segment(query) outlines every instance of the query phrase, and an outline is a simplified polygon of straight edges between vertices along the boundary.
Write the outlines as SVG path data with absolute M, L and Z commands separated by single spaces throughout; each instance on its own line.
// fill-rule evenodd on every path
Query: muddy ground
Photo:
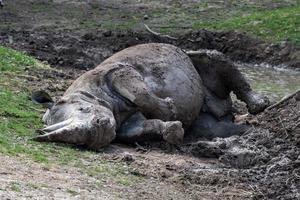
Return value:
M 129 186 L 118 186 L 109 181 L 110 177 L 105 178 L 105 187 L 95 185 L 99 177 L 90 177 L 81 169 L 75 167 L 59 166 L 44 169 L 40 166 L 25 158 L 25 163 L 18 158 L 0 156 L 4 167 L 0 173 L 0 180 L 2 191 L 0 189 L 0 197 L 7 198 L 24 198 L 41 199 L 48 197 L 55 199 L 79 199 L 83 198 L 90 199 L 187 199 L 299 199 L 300 195 L 300 123 L 300 93 L 287 101 L 256 116 L 249 116 L 241 121 L 244 123 L 249 124 L 252 128 L 242 136 L 235 136 L 224 139 L 218 138 L 209 142 L 204 138 L 187 138 L 182 146 L 169 146 L 164 143 L 148 143 L 126 146 L 115 143 L 101 152 L 91 160 L 83 160 L 86 166 L 95 166 L 102 160 L 120 163 L 135 169 L 127 173 L 132 173 L 136 176 L 143 177 L 143 181 Z M 30 90 L 45 89 L 58 98 L 77 76 L 81 74 L 82 70 L 60 70 L 54 69 L 49 73 L 49 69 L 34 71 L 28 69 L 27 73 L 16 78 L 25 79 Z M 241 116 L 247 112 L 243 104 L 238 104 Z M 15 191 L 14 187 L 18 187 L 21 192 Z
M 294 58 L 299 52 L 290 43 L 286 42 L 276 45 L 266 43 L 257 39 L 250 38 L 244 34 L 233 32 L 214 32 L 202 30 L 181 35 L 181 34 L 175 36 L 179 39 L 170 39 L 144 32 L 120 31 L 94 31 L 90 32 L 82 31 L 76 32 L 60 31 L 56 32 L 48 31 L 21 31 L 8 30 L 0 32 L 0 44 L 2 44 L 26 52 L 42 61 L 46 61 L 53 66 L 68 67 L 82 69 L 91 69 L 100 63 L 106 58 L 116 52 L 133 45 L 152 42 L 160 42 L 173 44 L 187 50 L 211 49 L 220 51 L 235 61 L 259 63 L 263 62 L 299 70 L 300 60 Z
M 49 199 L 119 199 L 300 199 L 300 93 L 282 104 L 257 116 L 250 116 L 242 121 L 251 125 L 252 129 L 243 135 L 222 139 L 217 139 L 208 143 L 201 137 L 196 141 L 187 141 L 181 147 L 170 147 L 163 143 L 152 143 L 129 146 L 114 144 L 100 153 L 95 160 L 103 159 L 133 167 L 135 175 L 143 177 L 143 181 L 130 186 L 116 186 L 111 184 L 108 176 L 107 185 L 95 186 L 96 179 L 75 167 L 56 166 L 50 169 L 44 168 L 38 164 L 24 158 L 9 157 L 0 155 L 0 192 L 0 199 Z M 0 10 L 0 44 L 24 51 L 56 68 L 56 70 L 34 71 L 28 70 L 26 75 L 18 78 L 26 79 L 29 90 L 45 89 L 58 98 L 76 77 L 95 66 L 114 53 L 129 46 L 147 42 L 162 42 L 171 43 L 185 49 L 196 50 L 200 48 L 215 49 L 222 52 L 233 60 L 245 62 L 266 62 L 299 70 L 299 51 L 287 42 L 275 45 L 234 32 L 212 32 L 207 30 L 174 32 L 173 36 L 179 38 L 175 40 L 153 35 L 145 31 L 142 25 L 135 31 L 123 30 L 112 31 L 102 29 L 106 19 L 91 25 L 87 19 L 106 13 L 107 9 L 111 12 L 122 8 L 122 13 L 132 13 L 143 10 L 140 15 L 144 19 L 147 11 L 162 7 L 155 1 L 140 1 L 136 4 L 131 1 L 86 1 L 21 1 L 13 0 L 7 2 L 6 10 Z M 112 21 L 122 24 L 128 15 L 123 18 L 114 16 Z M 86 165 L 97 165 L 95 161 L 85 160 Z M 153 18 L 152 25 L 162 24 Z M 188 9 L 193 1 L 186 1 L 186 6 Z M 84 10 L 78 19 L 79 9 Z M 245 110 L 240 108 L 241 114 L 245 114 Z M 165 4 L 161 9 L 170 8 Z M 87 8 L 93 8 L 90 14 Z M 277 7 L 283 6 L 278 3 Z

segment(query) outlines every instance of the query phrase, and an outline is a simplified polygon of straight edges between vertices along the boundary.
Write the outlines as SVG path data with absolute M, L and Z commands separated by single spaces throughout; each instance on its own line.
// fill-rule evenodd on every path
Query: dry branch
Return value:
M 154 31 L 150 29 L 148 25 L 144 24 L 144 25 L 147 30 L 148 31 L 154 35 L 157 36 L 166 38 L 174 40 L 178 40 L 178 38 L 167 35 L 164 35 L 160 33 Z
M 285 97 L 276 103 L 272 105 L 265 109 L 268 110 L 269 110 L 276 107 L 282 103 L 283 103 L 290 99 L 298 94 L 300 94 L 300 89 L 297 90 L 297 91 Z
M 223 55 L 223 53 L 214 49 L 215 50 L 207 49 L 201 49 L 197 50 L 183 50 L 186 54 L 190 56 L 195 55 L 207 54 L 210 55 L 221 55 L 219 56 Z

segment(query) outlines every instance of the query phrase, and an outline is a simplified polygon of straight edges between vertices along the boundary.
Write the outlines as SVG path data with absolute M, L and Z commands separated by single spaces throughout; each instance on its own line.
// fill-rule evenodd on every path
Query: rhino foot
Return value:
M 254 114 L 260 113 L 261 112 L 270 105 L 270 101 L 269 100 L 265 95 L 252 91 L 246 94 L 245 102 L 246 102 L 249 113 Z
M 178 144 L 182 143 L 184 135 L 184 130 L 182 127 L 182 123 L 179 121 L 173 121 L 171 122 L 166 122 L 164 123 L 164 127 L 162 132 L 163 138 L 164 140 L 171 144 Z

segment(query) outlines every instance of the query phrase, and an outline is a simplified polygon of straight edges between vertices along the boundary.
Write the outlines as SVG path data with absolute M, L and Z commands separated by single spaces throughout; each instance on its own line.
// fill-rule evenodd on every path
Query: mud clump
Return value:
M 295 49 L 290 43 L 286 42 L 276 45 L 266 43 L 260 40 L 252 38 L 240 33 L 230 31 L 216 32 L 205 30 L 201 30 L 194 32 L 177 36 L 177 40 L 158 36 L 144 32 L 120 31 L 97 31 L 93 32 L 89 31 L 52 31 L 46 30 L 26 31 L 2 30 L 0 33 L 0 44 L 4 45 L 27 52 L 31 55 L 54 66 L 70 67 L 81 69 L 92 69 L 114 53 L 130 46 L 145 43 L 156 42 L 167 43 L 175 45 L 185 49 L 191 50 L 208 49 L 220 51 L 235 61 L 250 62 L 259 63 L 264 62 L 276 65 L 280 65 L 295 69 L 299 68 L 300 61 L 294 58 L 299 50 Z

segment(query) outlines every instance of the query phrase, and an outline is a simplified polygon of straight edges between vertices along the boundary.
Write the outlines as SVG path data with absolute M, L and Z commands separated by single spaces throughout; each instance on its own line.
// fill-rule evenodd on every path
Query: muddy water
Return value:
M 242 64 L 237 64 L 239 68 L 249 81 L 251 85 L 255 90 L 260 91 L 265 94 L 268 95 L 271 100 L 275 101 L 279 100 L 285 96 L 296 91 L 296 90 L 300 88 L 300 71 L 296 71 L 280 68 L 272 67 L 266 64 L 255 65 L 247 64 Z

